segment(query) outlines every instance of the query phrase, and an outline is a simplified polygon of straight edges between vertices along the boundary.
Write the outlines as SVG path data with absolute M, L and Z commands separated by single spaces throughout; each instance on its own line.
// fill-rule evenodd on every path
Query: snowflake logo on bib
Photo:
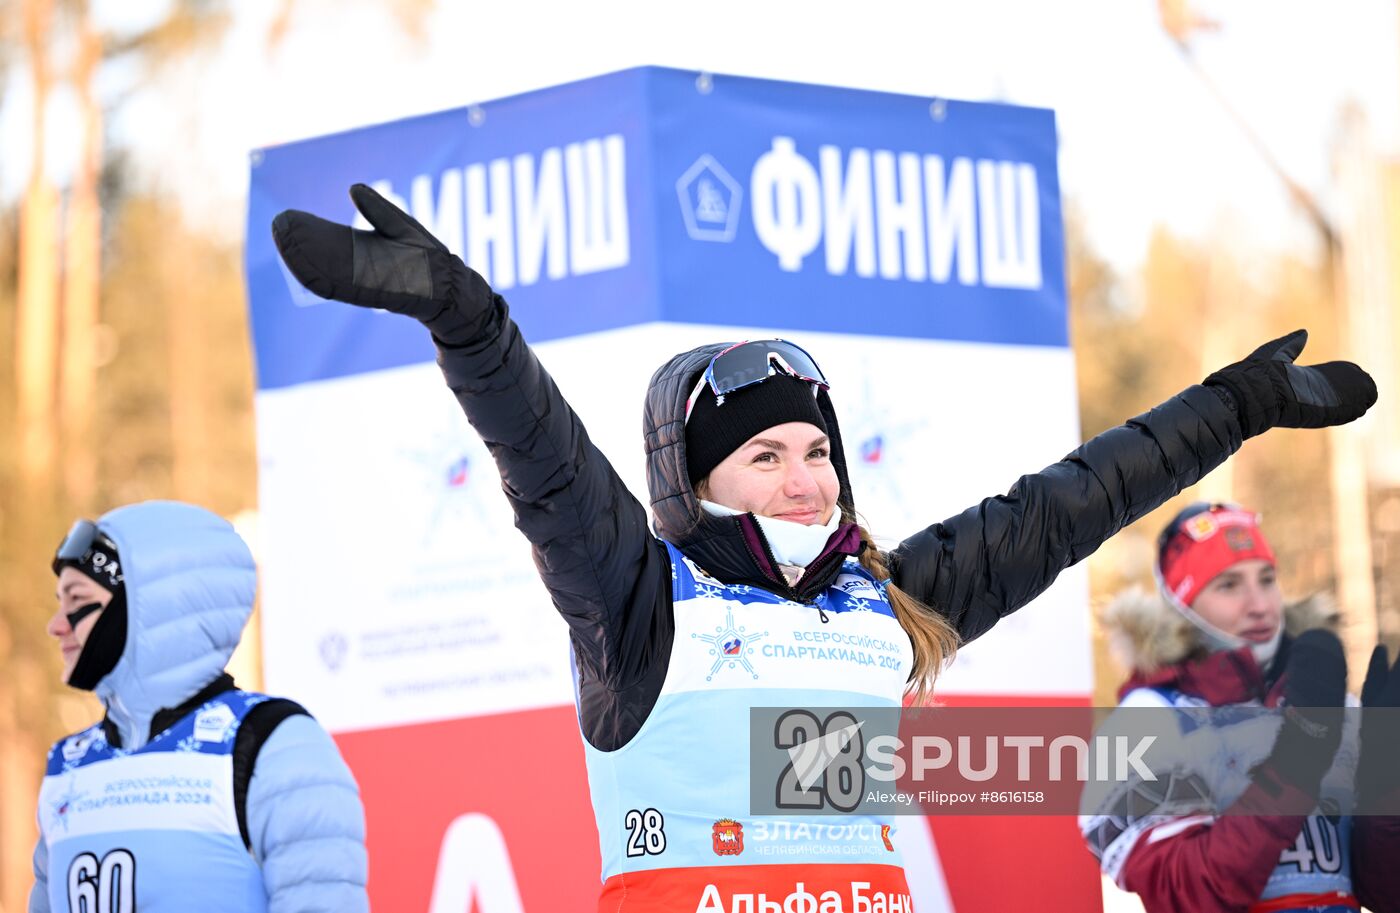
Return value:
M 727 610 L 725 624 L 715 628 L 716 633 L 712 635 L 691 634 L 692 638 L 702 641 L 710 645 L 710 654 L 716 658 L 705 681 L 711 681 L 721 668 L 726 666 L 730 668 L 743 667 L 755 680 L 759 677 L 751 663 L 752 644 L 767 636 L 767 631 L 751 634 L 747 632 L 746 626 L 735 625 L 732 608 Z
M 51 828 L 61 827 L 66 834 L 69 828 L 70 815 L 76 802 L 87 795 L 87 791 L 75 792 L 75 783 L 70 776 L 64 793 L 51 801 Z

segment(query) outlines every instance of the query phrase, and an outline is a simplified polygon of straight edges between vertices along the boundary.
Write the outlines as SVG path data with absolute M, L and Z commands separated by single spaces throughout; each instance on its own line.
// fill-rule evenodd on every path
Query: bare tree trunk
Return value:
M 191 264 L 166 262 L 162 271 L 169 301 L 170 411 L 172 442 L 172 479 L 176 498 L 199 502 L 208 497 L 210 456 L 209 452 L 210 430 L 208 426 L 208 387 L 206 357 L 205 311 L 179 290 L 198 288 L 198 277 L 186 274 L 191 271 Z
M 50 478 L 50 470 L 56 451 L 54 390 L 58 328 L 58 237 L 59 193 L 43 174 L 32 177 L 25 192 L 20 215 L 20 256 L 17 306 L 15 359 L 20 473 L 25 484 L 44 486 Z
M 101 217 L 98 186 L 102 167 L 103 113 L 94 86 L 102 55 L 102 39 L 89 20 L 83 23 L 73 74 L 82 113 L 82 147 L 68 202 L 63 299 L 63 329 L 61 362 L 60 409 L 64 446 L 63 459 L 64 473 L 70 499 L 83 510 L 91 506 L 95 491 L 96 449 L 92 435 L 96 378 L 96 334 L 100 315 Z
M 1208 269 L 1205 285 L 1204 315 L 1201 324 L 1201 377 L 1207 376 L 1219 367 L 1236 361 L 1244 354 L 1238 350 L 1235 314 L 1240 304 L 1241 289 L 1222 238 L 1210 245 Z M 1235 460 L 1227 460 L 1198 482 L 1197 495 L 1199 499 L 1214 502 L 1230 502 L 1234 500 L 1235 477 Z
M 46 111 L 53 80 L 48 47 L 54 12 L 53 0 L 25 0 L 22 7 L 25 44 L 33 87 L 32 168 L 21 204 L 15 338 L 17 474 L 14 503 L 16 523 L 24 524 L 34 516 L 34 507 L 52 500 L 52 466 L 57 452 L 54 389 L 56 383 L 60 284 L 59 241 L 60 199 L 46 169 Z M 0 826 L 0 909 L 24 910 L 33 880 L 30 858 L 36 834 L 34 810 L 43 751 L 23 703 L 26 697 L 38 700 L 35 664 L 24 643 L 32 632 L 12 629 L 11 624 L 28 625 L 24 612 L 13 616 L 3 632 L 7 687 L 0 692 Z M 26 587 L 18 582 L 14 590 L 24 592 Z M 28 552 L 22 544 L 16 553 Z
M 34 93 L 33 156 L 31 175 L 21 204 L 15 356 L 20 476 L 24 487 L 42 487 L 47 481 L 56 451 L 53 391 L 56 377 L 59 275 L 59 195 L 45 171 L 45 145 L 46 110 L 51 82 L 47 43 L 52 16 L 52 0 L 24 0 L 25 35 Z
M 1330 485 L 1332 494 L 1333 556 L 1337 581 L 1337 599 L 1343 619 L 1341 635 L 1345 646 L 1350 688 L 1358 693 L 1364 680 L 1371 652 L 1377 641 L 1378 626 L 1369 507 L 1369 478 L 1363 437 L 1353 423 L 1329 428 L 1330 458 Z M 1352 351 L 1357 349 L 1350 344 L 1355 339 L 1344 266 L 1344 252 L 1338 244 L 1329 249 L 1330 284 L 1341 343 Z

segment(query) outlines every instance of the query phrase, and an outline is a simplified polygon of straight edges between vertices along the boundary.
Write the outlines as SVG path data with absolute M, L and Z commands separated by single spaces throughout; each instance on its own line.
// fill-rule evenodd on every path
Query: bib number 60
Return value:
M 93 853 L 82 853 L 74 858 L 68 870 L 68 913 L 135 913 L 135 860 L 129 849 L 118 848 L 110 851 L 99 861 Z

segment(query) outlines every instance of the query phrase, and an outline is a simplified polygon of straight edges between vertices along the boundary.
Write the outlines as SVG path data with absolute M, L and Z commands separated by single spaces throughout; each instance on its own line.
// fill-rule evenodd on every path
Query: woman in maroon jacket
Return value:
M 1186 764 L 1158 774 L 1163 784 L 1127 783 L 1087 793 L 1080 828 L 1102 867 L 1123 889 L 1138 893 L 1149 913 L 1164 911 L 1278 913 L 1290 911 L 1400 910 L 1400 818 L 1348 813 L 1393 808 L 1400 790 L 1400 760 L 1394 753 L 1393 714 L 1375 714 L 1358 729 L 1356 713 L 1344 714 L 1346 668 L 1340 643 L 1314 601 L 1285 609 L 1273 552 L 1254 514 L 1232 505 L 1196 503 L 1182 511 L 1160 535 L 1156 567 L 1160 594 L 1126 593 L 1109 606 L 1104 621 L 1116 646 L 1130 658 L 1133 674 L 1120 691 L 1120 708 L 1290 707 L 1266 739 L 1237 716 L 1181 716 Z M 1376 647 L 1362 696 L 1367 707 L 1394 706 L 1400 696 L 1400 673 L 1388 669 L 1385 647 Z M 1104 728 L 1141 723 L 1151 710 L 1120 709 Z

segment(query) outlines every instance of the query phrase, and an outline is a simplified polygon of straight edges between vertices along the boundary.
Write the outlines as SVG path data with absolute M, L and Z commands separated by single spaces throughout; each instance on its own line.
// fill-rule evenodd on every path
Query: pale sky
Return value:
M 1140 262 L 1154 223 L 1200 239 L 1227 228 L 1234 241 L 1250 251 L 1309 250 L 1315 236 L 1291 208 L 1277 180 L 1183 61 L 1160 27 L 1155 0 L 935 0 L 855 3 L 712 0 L 707 4 L 625 1 L 464 3 L 441 0 L 421 45 L 414 46 L 371 1 L 300 0 L 289 37 L 274 54 L 263 47 L 275 0 L 239 0 L 231 29 L 217 49 L 159 80 L 158 91 L 135 95 L 109 130 L 132 149 L 143 176 L 179 193 L 196 217 L 231 234 L 242 233 L 249 149 L 490 99 L 644 64 L 970 100 L 998 100 L 1055 109 L 1061 133 L 1061 181 L 1066 200 L 1084 216 L 1092 244 L 1125 272 Z M 1381 148 L 1400 153 L 1400 25 L 1396 0 L 1199 0 L 1196 8 L 1222 25 L 1195 42 L 1200 63 L 1299 183 L 1328 203 L 1331 143 L 1340 105 L 1349 98 L 1363 105 Z M 0 195 L 13 199 L 28 167 L 28 89 L 21 70 L 15 70 L 0 119 L 5 165 L 0 165 Z M 164 8 L 165 0 L 99 0 L 107 21 L 135 22 Z M 60 175 L 71 162 L 72 140 L 60 144 L 50 158 Z M 53 109 L 56 124 L 71 122 L 71 109 L 60 100 Z M 107 91 L 121 90 L 118 72 Z

